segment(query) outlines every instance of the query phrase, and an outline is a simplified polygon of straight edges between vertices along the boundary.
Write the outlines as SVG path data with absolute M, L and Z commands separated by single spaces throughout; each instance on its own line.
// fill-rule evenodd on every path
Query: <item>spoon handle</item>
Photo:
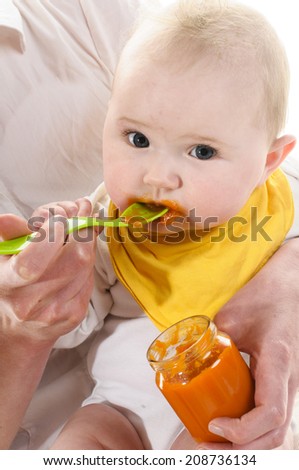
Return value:
M 16 254 L 23 250 L 31 241 L 34 235 L 35 234 L 31 234 L 23 236 L 17 238 L 5 241 L 0 242 L 0 255 L 11 255 Z
M 159 206 L 155 207 L 148 206 L 142 203 L 134 203 L 125 210 L 120 217 L 115 219 L 107 218 L 101 219 L 97 217 L 76 217 L 67 219 L 67 225 L 65 228 L 65 233 L 69 234 L 87 227 L 103 226 L 110 227 L 127 227 L 129 224 L 128 220 L 131 221 L 134 219 L 142 224 L 150 222 L 165 214 L 170 209 L 167 207 L 163 207 Z M 34 238 L 38 232 L 34 232 L 11 240 L 0 242 L 0 255 L 10 255 L 17 254 L 25 248 Z
M 124 221 L 122 217 L 115 219 L 102 219 L 95 217 L 75 217 L 67 220 L 68 223 L 67 234 L 83 229 L 83 228 L 100 226 L 111 227 L 124 226 L 128 226 L 128 223 Z
M 66 219 L 67 223 L 66 234 L 70 234 L 74 232 L 74 231 L 78 231 L 84 228 L 98 226 L 127 226 L 129 223 L 124 222 L 123 218 L 113 219 L 103 219 L 92 217 L 73 217 L 75 218 Z M 32 240 L 37 234 L 36 232 L 16 238 L 0 242 L 0 255 L 10 255 L 17 254 L 25 248 Z

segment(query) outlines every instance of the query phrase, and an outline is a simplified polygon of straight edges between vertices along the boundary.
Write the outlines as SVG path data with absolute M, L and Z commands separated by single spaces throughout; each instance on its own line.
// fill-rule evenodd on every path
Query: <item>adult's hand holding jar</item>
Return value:
M 298 278 L 299 256 L 299 240 L 293 239 L 283 245 L 253 279 L 236 294 L 221 310 L 214 319 L 219 329 L 228 333 L 239 349 L 248 353 L 251 357 L 250 368 L 255 381 L 255 408 L 239 419 L 217 418 L 211 422 L 213 432 L 225 437 L 231 443 L 196 443 L 187 431 L 183 431 L 173 443 L 172 449 L 272 449 L 283 445 L 288 448 L 292 447 L 293 436 L 288 434 L 295 398 L 299 384 L 299 350 L 298 346 L 299 328 L 299 317 L 298 313 L 299 299 Z

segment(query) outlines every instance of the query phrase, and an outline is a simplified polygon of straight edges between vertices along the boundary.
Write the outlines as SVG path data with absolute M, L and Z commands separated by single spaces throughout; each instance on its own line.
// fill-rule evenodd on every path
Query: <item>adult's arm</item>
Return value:
M 16 257 L 0 256 L 0 374 L 1 378 L 0 391 L 0 449 L 8 448 L 15 435 L 34 392 L 39 382 L 51 350 L 56 340 L 76 327 L 85 316 L 93 284 L 93 270 L 95 247 L 95 237 L 91 237 L 89 242 L 79 243 L 71 235 L 65 244 L 63 224 L 46 221 L 42 228 L 46 236 L 44 240 L 37 243 L 33 243 Z M 0 215 L 0 232 L 4 239 L 18 236 L 28 231 L 25 221 L 13 215 Z M 48 242 L 51 226 L 52 241 Z
M 241 350 L 248 352 L 251 356 L 251 369 L 255 382 L 255 409 L 239 420 L 220 419 L 212 423 L 230 440 L 234 443 L 234 448 L 261 449 L 276 447 L 282 444 L 290 423 L 295 396 L 299 386 L 299 346 L 298 342 L 299 334 L 299 295 L 298 282 L 299 260 L 299 239 L 295 238 L 283 245 L 252 281 L 219 312 L 216 319 L 218 327 L 228 332 Z
M 280 446 L 283 442 L 290 423 L 295 396 L 299 383 L 299 294 L 298 283 L 299 261 L 299 238 L 286 242 L 251 281 L 238 292 L 220 311 L 215 319 L 218 328 L 228 333 L 236 343 L 239 349 L 251 355 L 250 367 L 255 381 L 255 408 L 240 419 L 218 418 L 211 422 L 211 431 L 226 437 L 232 444 L 195 443 L 185 430 L 173 445 L 173 448 L 188 449 L 204 448 L 209 449 L 229 448 L 238 449 L 270 449 Z

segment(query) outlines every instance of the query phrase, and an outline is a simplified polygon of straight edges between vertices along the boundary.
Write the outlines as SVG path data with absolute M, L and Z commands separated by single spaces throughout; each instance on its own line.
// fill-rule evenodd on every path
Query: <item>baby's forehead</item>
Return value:
M 200 105 L 199 114 L 212 115 L 221 106 L 235 115 L 241 115 L 246 108 L 246 115 L 254 120 L 262 99 L 262 87 L 258 85 L 258 82 L 241 68 L 235 70 L 222 61 L 208 54 L 203 54 L 192 61 L 184 62 L 183 66 L 176 56 L 175 60 L 155 58 L 144 56 L 139 61 L 135 50 L 132 56 L 126 56 L 123 61 L 121 67 L 118 71 L 113 94 L 114 102 L 118 108 L 123 110 L 129 107 L 131 114 L 135 112 L 139 115 L 141 111 L 153 115 L 158 114 L 171 116 L 178 121 L 185 119 L 190 115 L 190 111 Z M 174 101 L 179 115 L 168 112 Z
M 116 81 L 120 75 L 137 79 L 142 76 L 142 70 L 147 70 L 150 75 L 152 64 L 165 64 L 166 73 L 174 75 L 193 67 L 204 56 L 208 57 L 216 73 L 230 73 L 250 93 L 255 94 L 257 89 L 261 98 L 257 120 L 268 126 L 270 139 L 275 138 L 284 126 L 288 99 L 289 79 L 288 63 L 284 48 L 272 27 L 260 13 L 244 5 L 232 3 L 226 0 L 178 0 L 173 2 L 174 6 L 142 19 L 136 28 L 124 49 L 120 59 Z
M 160 54 L 156 55 L 149 54 L 137 43 L 132 43 L 124 53 L 117 73 L 113 93 L 113 102 L 119 112 L 123 115 L 137 115 L 140 122 L 147 122 L 148 115 L 157 116 L 168 116 L 169 120 L 175 119 L 177 126 L 182 120 L 187 129 L 187 122 L 199 121 L 199 117 L 204 115 L 208 126 L 208 120 L 212 119 L 211 126 L 220 118 L 219 106 L 224 109 L 228 119 L 231 113 L 244 123 L 248 120 L 254 123 L 258 121 L 258 114 L 260 106 L 263 101 L 263 88 L 255 73 L 255 64 L 252 58 L 247 60 L 243 67 L 239 66 L 240 54 L 235 48 L 236 59 L 229 62 L 209 51 L 202 51 L 198 54 L 185 56 L 178 52 L 172 57 Z M 189 111 L 199 106 L 198 115 L 193 112 L 192 119 Z M 174 112 L 171 106 L 173 102 L 177 103 Z M 188 128 L 184 134 L 190 133 Z
M 129 66 L 138 62 L 142 64 L 152 62 L 158 64 L 166 63 L 169 68 L 179 70 L 183 70 L 194 65 L 197 62 L 208 56 L 211 62 L 218 68 L 234 68 L 242 70 L 247 73 L 258 68 L 261 60 L 260 48 L 252 38 L 252 32 L 244 31 L 233 28 L 216 34 L 206 35 L 202 33 L 195 34 L 191 34 L 190 31 L 178 30 L 169 31 L 158 25 L 159 27 L 153 22 L 144 22 L 135 31 L 127 42 L 122 52 L 119 63 L 122 67 L 124 65 Z
M 116 78 L 120 77 L 132 80 L 143 79 L 143 75 L 153 76 L 157 69 L 170 79 L 182 75 L 189 75 L 193 77 L 206 75 L 208 76 L 212 73 L 226 77 L 231 76 L 232 80 L 238 81 L 245 86 L 250 87 L 254 84 L 260 84 L 259 75 L 259 65 L 254 54 L 248 49 L 244 51 L 241 47 L 236 46 L 220 54 L 212 48 L 203 48 L 201 49 L 189 47 L 182 43 L 173 49 L 161 50 L 157 53 L 153 53 L 152 48 L 148 47 L 146 42 L 141 42 L 139 37 L 133 37 L 124 49 L 117 69 Z

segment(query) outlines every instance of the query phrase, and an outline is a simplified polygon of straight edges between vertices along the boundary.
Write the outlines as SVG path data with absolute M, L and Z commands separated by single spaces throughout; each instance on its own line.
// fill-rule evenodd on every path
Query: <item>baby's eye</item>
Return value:
M 215 149 L 205 145 L 198 145 L 192 149 L 190 153 L 190 155 L 199 159 L 203 160 L 207 160 L 213 157 L 216 153 Z
M 150 146 L 149 141 L 146 136 L 139 132 L 130 132 L 128 135 L 129 142 L 134 146 L 140 148 L 145 148 Z

